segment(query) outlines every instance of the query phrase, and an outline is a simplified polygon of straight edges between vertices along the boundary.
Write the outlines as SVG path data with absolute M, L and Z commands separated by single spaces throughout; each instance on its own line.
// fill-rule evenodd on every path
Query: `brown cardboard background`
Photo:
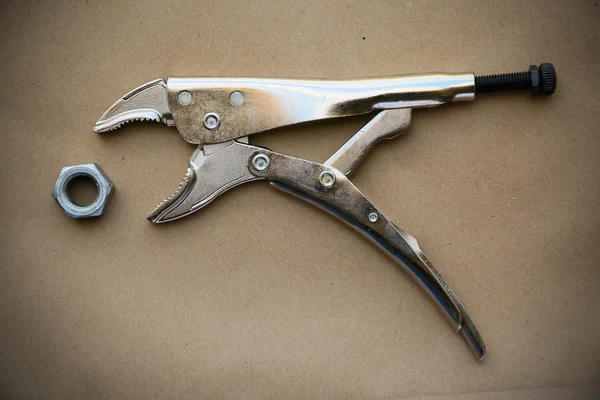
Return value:
M 394 1 L 114 2 L 4 1 L 0 12 L 2 69 L 0 94 L 2 258 L 0 285 L 0 398 L 303 398 L 310 397 L 391 398 L 593 384 L 600 382 L 600 184 L 599 92 L 600 6 L 597 1 Z M 517 70 L 542 61 L 554 62 L 559 74 L 558 92 L 545 100 L 510 94 L 415 113 L 409 134 L 379 146 L 351 178 L 392 220 L 413 234 L 458 293 L 490 349 L 484 363 L 479 365 L 417 286 L 374 246 L 320 211 L 257 182 L 231 191 L 203 211 L 175 223 L 154 226 L 145 220 L 146 214 L 178 185 L 193 149 L 173 130 L 161 125 L 138 125 L 100 137 L 90 130 L 101 113 L 118 97 L 144 82 L 169 75 L 327 77 L 371 76 L 442 70 L 490 73 Z M 117 186 L 105 217 L 94 221 L 68 221 L 50 195 L 61 166 L 97 161 Z M 265 133 L 250 140 L 281 152 L 322 161 L 368 120 L 359 118 Z

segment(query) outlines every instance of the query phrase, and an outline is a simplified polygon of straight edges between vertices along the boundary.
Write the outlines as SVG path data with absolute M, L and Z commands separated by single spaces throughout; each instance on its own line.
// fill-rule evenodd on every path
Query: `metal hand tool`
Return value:
M 347 80 L 238 78 L 179 78 L 159 79 L 138 87 L 114 103 L 100 118 L 93 129 L 98 133 L 113 130 L 128 122 L 139 120 L 155 120 L 176 127 L 185 140 L 199 145 L 189 160 L 189 168 L 177 191 L 158 205 L 147 219 L 158 224 L 174 220 L 199 210 L 227 190 L 250 181 L 267 180 L 274 187 L 309 202 L 341 220 L 372 241 L 401 265 L 426 291 L 447 317 L 454 329 L 461 333 L 477 358 L 483 360 L 485 353 L 485 344 L 455 293 L 441 274 L 422 252 L 415 238 L 392 223 L 347 177 L 377 142 L 398 136 L 409 127 L 412 108 L 433 107 L 452 101 L 473 101 L 476 93 L 528 89 L 533 94 L 551 95 L 556 88 L 556 74 L 552 64 L 544 63 L 538 67 L 533 65 L 525 72 L 498 75 L 476 76 L 472 73 L 436 73 Z M 318 120 L 374 113 L 374 118 L 324 163 L 300 159 L 249 144 L 248 135 L 289 125 Z

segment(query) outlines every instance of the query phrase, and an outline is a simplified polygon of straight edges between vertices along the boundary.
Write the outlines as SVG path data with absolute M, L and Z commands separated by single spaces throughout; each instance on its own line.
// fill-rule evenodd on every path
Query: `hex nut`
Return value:
M 67 216 L 74 219 L 95 217 L 102 216 L 114 190 L 114 185 L 98 165 L 94 163 L 80 165 L 70 166 L 62 168 L 54 188 L 53 193 L 54 198 Z M 92 204 L 85 206 L 80 206 L 74 203 L 71 199 L 68 192 L 70 183 L 78 177 L 86 177 L 92 179 L 95 183 L 98 189 L 98 195 Z

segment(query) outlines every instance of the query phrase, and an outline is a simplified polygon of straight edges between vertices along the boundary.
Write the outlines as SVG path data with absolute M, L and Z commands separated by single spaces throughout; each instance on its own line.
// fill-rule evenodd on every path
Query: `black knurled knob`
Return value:
M 520 90 L 530 90 L 533 95 L 549 95 L 553 94 L 556 88 L 557 78 L 556 72 L 552 63 L 543 63 L 539 66 L 531 65 L 528 72 L 519 72 L 502 74 L 475 76 L 475 89 L 476 93 L 483 93 Z

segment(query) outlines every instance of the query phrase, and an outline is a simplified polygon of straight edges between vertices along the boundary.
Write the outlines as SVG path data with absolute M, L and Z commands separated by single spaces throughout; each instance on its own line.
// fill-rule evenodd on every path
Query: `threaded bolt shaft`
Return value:
M 510 90 L 525 90 L 530 88 L 531 80 L 528 72 L 516 72 L 514 73 L 499 74 L 489 75 L 475 76 L 475 80 L 476 92 L 481 93 L 494 92 Z
M 475 76 L 475 89 L 476 93 L 484 93 L 506 91 L 525 90 L 530 89 L 533 95 L 543 94 L 548 95 L 554 93 L 556 86 L 556 73 L 552 64 L 548 63 L 543 63 L 538 67 L 534 65 L 530 66 L 529 71 L 500 74 Z

